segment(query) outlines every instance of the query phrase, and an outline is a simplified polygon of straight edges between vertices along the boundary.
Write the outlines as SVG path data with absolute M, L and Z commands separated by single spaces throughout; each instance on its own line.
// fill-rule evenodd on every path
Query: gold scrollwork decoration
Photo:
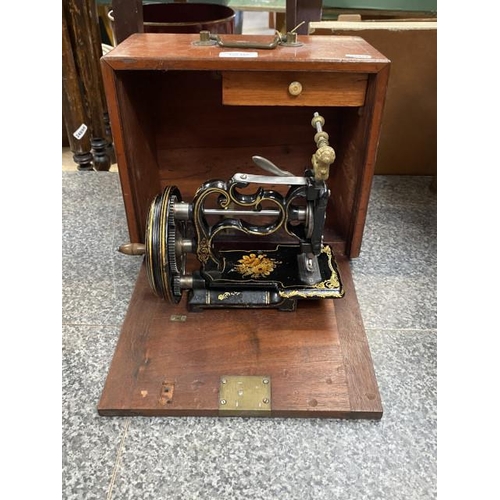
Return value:
M 331 272 L 331 278 L 311 286 L 312 290 L 300 290 L 280 291 L 279 296 L 284 298 L 299 297 L 306 298 L 323 297 L 340 298 L 344 296 L 344 291 L 339 291 L 340 283 L 337 273 L 334 268 L 332 262 L 333 256 L 331 248 L 328 246 L 323 246 L 321 252 L 326 254 L 328 258 L 328 265 Z
M 209 240 L 206 238 L 200 238 L 202 239 L 198 242 L 197 249 L 197 256 L 200 262 L 204 263 L 204 264 L 209 260 L 211 253 Z
M 222 301 L 232 296 L 237 296 L 241 294 L 241 292 L 226 292 L 219 294 L 217 298 Z

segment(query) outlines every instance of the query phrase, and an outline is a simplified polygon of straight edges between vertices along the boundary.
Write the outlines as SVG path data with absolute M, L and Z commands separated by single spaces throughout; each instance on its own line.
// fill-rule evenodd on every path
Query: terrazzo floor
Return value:
M 189 500 L 258 499 L 323 500 L 340 498 L 354 500 L 429 499 L 436 498 L 436 195 L 430 190 L 431 178 L 407 176 L 375 176 L 361 255 L 352 262 L 353 274 L 385 412 L 381 421 L 348 421 L 329 419 L 284 419 L 99 417 L 97 406 L 142 258 L 122 256 L 115 249 L 129 238 L 117 172 L 62 171 L 63 204 L 63 338 L 63 457 L 62 488 L 64 499 L 176 499 Z

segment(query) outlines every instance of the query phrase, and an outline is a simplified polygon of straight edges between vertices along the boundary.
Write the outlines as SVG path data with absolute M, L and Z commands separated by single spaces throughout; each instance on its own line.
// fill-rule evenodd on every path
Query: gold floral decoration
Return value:
M 239 264 L 235 266 L 234 270 L 239 273 L 244 277 L 258 278 L 268 276 L 274 271 L 278 262 L 272 259 L 267 258 L 265 254 L 256 254 L 252 253 L 244 256 L 238 262 Z

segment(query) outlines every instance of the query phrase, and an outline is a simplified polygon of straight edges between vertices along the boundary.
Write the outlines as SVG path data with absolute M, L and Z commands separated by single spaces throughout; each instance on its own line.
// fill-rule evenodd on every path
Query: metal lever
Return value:
M 241 173 L 235 173 L 231 179 L 233 181 L 246 184 L 252 183 L 263 184 L 288 185 L 307 185 L 307 178 L 298 176 L 271 176 Z
M 272 162 L 266 158 L 260 156 L 254 155 L 256 156 L 252 156 L 252 159 L 255 164 L 261 168 L 275 175 L 280 176 L 293 176 L 295 175 L 287 171 L 283 170 L 278 167 Z

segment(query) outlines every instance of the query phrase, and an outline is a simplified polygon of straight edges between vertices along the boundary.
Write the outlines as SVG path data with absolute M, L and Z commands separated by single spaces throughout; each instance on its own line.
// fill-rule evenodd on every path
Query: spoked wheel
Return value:
M 174 204 L 183 200 L 177 186 L 167 186 L 161 194 L 157 195 L 151 204 L 147 219 L 145 241 L 146 245 L 145 260 L 149 284 L 156 295 L 171 303 L 179 303 L 182 293 L 180 286 L 180 278 L 185 266 L 183 253 L 176 251 L 177 241 L 181 241 L 185 231 L 185 224 L 180 221 L 176 221 L 174 215 Z

